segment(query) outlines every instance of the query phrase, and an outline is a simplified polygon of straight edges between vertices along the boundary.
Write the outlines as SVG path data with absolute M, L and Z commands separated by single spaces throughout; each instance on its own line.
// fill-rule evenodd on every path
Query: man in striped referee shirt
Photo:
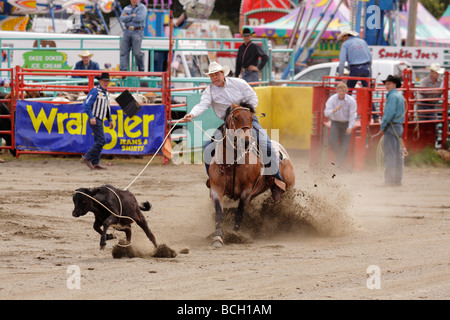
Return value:
M 110 81 L 109 73 L 102 73 L 98 79 L 99 81 L 99 85 L 90 90 L 83 104 L 84 111 L 88 114 L 90 127 L 94 136 L 94 142 L 86 154 L 82 157 L 81 161 L 87 165 L 91 169 L 105 169 L 107 168 L 100 165 L 101 152 L 106 142 L 103 126 L 103 120 L 108 119 L 110 129 L 114 129 L 114 123 L 111 117 L 111 111 L 108 93 L 107 89 L 109 85 Z

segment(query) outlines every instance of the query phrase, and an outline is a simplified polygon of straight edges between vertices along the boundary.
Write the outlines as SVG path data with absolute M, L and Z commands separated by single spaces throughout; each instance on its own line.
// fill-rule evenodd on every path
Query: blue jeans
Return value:
M 349 76 L 356 77 L 367 77 L 367 78 L 371 77 L 371 68 L 367 63 L 363 65 L 350 66 L 350 71 Z M 353 89 L 356 85 L 356 83 L 361 80 L 347 80 L 347 85 L 349 89 Z M 361 81 L 362 88 L 363 87 L 368 87 L 368 82 L 366 81 Z M 374 113 L 373 118 L 374 120 L 379 119 L 379 115 Z M 372 104 L 372 111 L 377 111 L 376 108 L 375 104 Z
M 139 71 L 145 71 L 144 62 L 144 55 L 141 50 L 143 35 L 143 30 L 136 30 L 132 31 L 125 29 L 123 36 L 121 45 L 120 50 L 120 71 L 127 71 L 129 67 L 129 59 L 131 47 L 133 50 L 135 59 Z
M 260 125 L 256 116 L 253 116 L 253 122 L 252 120 L 253 130 L 252 134 L 256 136 L 262 157 L 261 162 L 262 160 L 264 166 L 263 171 L 263 175 L 273 175 L 279 180 L 283 181 L 282 177 L 279 170 L 279 160 L 278 156 L 274 150 L 271 143 L 270 139 L 265 130 Z M 215 153 L 215 150 L 217 143 L 216 141 L 208 140 L 203 147 L 205 167 L 209 177 L 209 171 L 210 161 Z M 217 140 L 222 139 L 222 133 L 219 127 L 214 133 L 213 138 Z
M 403 164 L 403 158 L 401 152 L 401 144 L 399 138 L 401 139 L 403 134 L 403 124 L 393 124 L 393 128 L 390 123 L 386 129 L 384 133 L 383 149 L 385 170 L 384 176 L 385 180 L 385 184 L 390 185 L 401 185 L 402 180 Z
M 258 71 L 243 71 L 242 74 L 242 79 L 246 81 L 247 82 L 256 82 L 258 81 L 258 77 L 259 73 Z
M 99 164 L 102 150 L 104 145 L 106 144 L 106 139 L 104 133 L 103 125 L 103 121 L 98 118 L 96 118 L 96 124 L 94 125 L 89 124 L 91 129 L 94 136 L 94 142 L 93 144 L 88 151 L 84 156 L 84 157 L 94 165 Z
M 370 78 L 371 76 L 371 69 L 369 64 L 364 64 L 362 65 L 356 65 L 350 66 L 350 71 L 349 76 L 352 77 L 365 77 Z M 354 88 L 359 80 L 348 80 L 347 83 L 347 87 L 350 88 Z M 364 87 L 368 87 L 368 82 L 366 81 L 361 81 L 362 86 Z

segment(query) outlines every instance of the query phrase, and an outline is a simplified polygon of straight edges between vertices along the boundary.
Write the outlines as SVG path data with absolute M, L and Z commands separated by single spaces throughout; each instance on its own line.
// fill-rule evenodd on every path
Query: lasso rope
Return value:
M 105 187 L 108 189 L 115 194 L 115 195 L 119 202 L 120 207 L 120 211 L 119 215 L 114 212 L 111 210 L 101 202 L 95 198 L 91 196 L 90 195 L 80 191 L 76 191 L 74 192 L 79 193 L 87 197 L 96 202 L 102 206 L 112 214 L 120 219 L 125 218 L 129 219 L 133 222 L 135 222 L 136 221 L 132 218 L 128 216 L 123 216 L 122 213 L 122 203 L 120 199 L 120 198 L 115 191 L 108 187 Z M 117 245 L 123 247 L 127 247 L 131 245 L 131 241 L 128 245 L 123 245 L 118 242 Z M 118 225 L 114 224 L 110 226 L 113 227 L 115 231 L 116 230 Z
M 384 165 L 383 163 L 384 155 L 383 149 L 384 141 L 384 134 L 380 139 L 377 146 L 376 158 L 377 162 L 377 168 L 381 170 Z M 394 128 L 394 133 L 400 144 L 402 159 L 404 160 L 405 157 L 408 156 L 408 152 L 406 148 L 402 139 L 398 136 Z M 379 135 L 381 132 L 380 130 Z
M 183 120 L 183 118 L 182 118 L 178 120 L 169 131 L 165 137 L 162 143 L 151 159 L 148 162 L 138 175 L 134 178 L 131 182 L 124 190 L 127 190 L 140 176 L 143 173 L 153 160 L 160 150 L 164 145 L 167 139 L 175 127 L 179 122 Z

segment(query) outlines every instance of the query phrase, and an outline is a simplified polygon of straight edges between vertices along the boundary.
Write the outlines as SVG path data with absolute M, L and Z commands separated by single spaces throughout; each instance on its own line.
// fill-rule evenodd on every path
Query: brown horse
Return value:
M 234 230 L 239 231 L 245 207 L 252 199 L 271 188 L 273 200 L 279 200 L 281 193 L 280 189 L 275 187 L 273 177 L 261 174 L 262 165 L 258 156 L 258 148 L 255 137 L 251 135 L 254 110 L 251 106 L 245 105 L 239 106 L 234 104 L 227 110 L 225 122 L 222 132 L 223 139 L 219 143 L 209 168 L 210 182 L 210 195 L 215 208 L 215 231 L 213 245 L 220 248 L 223 244 L 223 232 L 222 228 L 223 216 L 223 197 L 227 196 L 234 200 L 240 200 L 235 216 Z M 295 176 L 292 164 L 282 146 L 274 142 L 274 147 L 278 145 L 279 152 L 284 151 L 284 158 L 280 163 L 280 172 L 286 184 L 287 190 L 293 189 L 295 182 Z

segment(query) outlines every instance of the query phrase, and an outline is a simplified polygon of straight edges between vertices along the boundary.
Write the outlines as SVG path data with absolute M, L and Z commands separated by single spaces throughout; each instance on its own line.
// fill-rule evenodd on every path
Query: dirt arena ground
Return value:
M 118 240 L 110 240 L 104 251 L 99 249 L 99 236 L 93 229 L 93 213 L 79 218 L 72 217 L 74 189 L 110 184 L 123 189 L 138 175 L 150 158 L 107 160 L 112 164 L 107 171 L 91 171 L 76 158 L 21 156 L 18 160 L 2 153 L 5 163 L 0 164 L 0 266 L 0 299 L 221 299 L 286 299 L 290 300 L 321 299 L 450 299 L 450 203 L 448 193 L 450 189 L 450 170 L 446 168 L 406 168 L 402 187 L 383 187 L 383 172 L 374 168 L 355 173 L 341 173 L 328 169 L 314 171 L 308 168 L 308 154 L 298 151 L 290 151 L 296 174 L 296 190 L 275 207 L 265 194 L 256 199 L 245 213 L 243 232 L 228 239 L 232 242 L 219 249 L 213 249 L 209 237 L 214 228 L 213 209 L 205 183 L 204 165 L 161 165 L 158 157 L 130 188 L 139 202 L 149 200 L 153 206 L 152 210 L 144 213 L 159 243 L 167 245 L 178 253 L 175 258 L 156 258 L 152 256 L 154 249 L 142 230 L 135 228 L 132 246 L 136 257 L 115 259 L 111 253 Z M 236 205 L 227 201 L 227 206 Z

